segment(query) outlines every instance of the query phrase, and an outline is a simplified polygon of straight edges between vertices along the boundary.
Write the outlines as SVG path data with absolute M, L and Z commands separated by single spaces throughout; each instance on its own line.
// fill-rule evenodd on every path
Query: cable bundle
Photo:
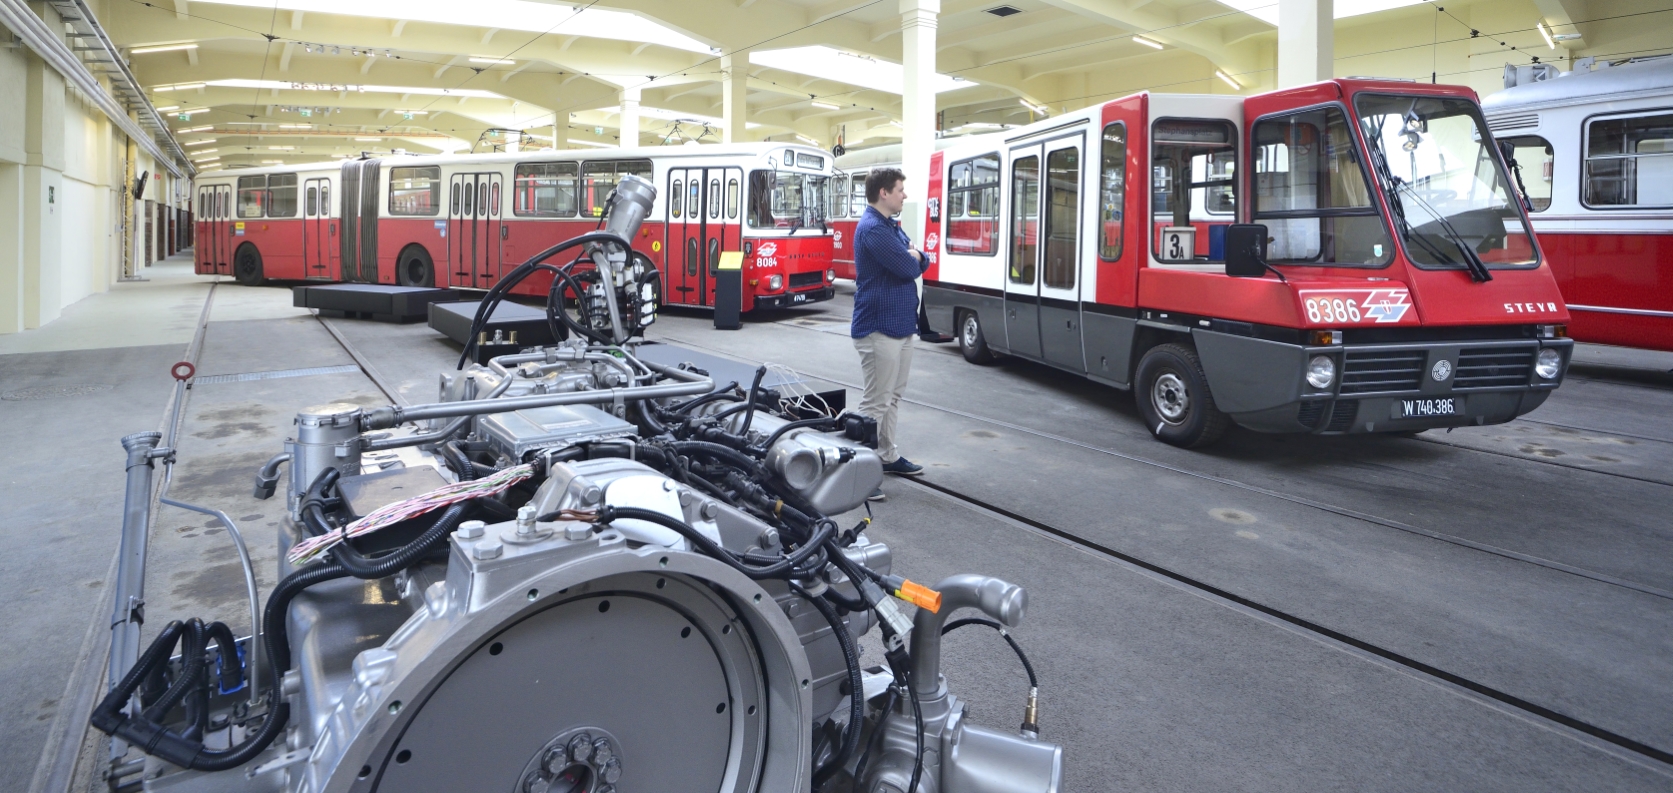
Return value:
M 332 547 L 345 539 L 363 536 L 433 510 L 464 501 L 496 495 L 534 475 L 535 464 L 526 464 L 505 469 L 484 478 L 453 483 L 416 497 L 384 506 L 349 524 L 342 530 L 308 538 L 292 547 L 286 557 L 292 565 L 302 565 L 318 559 Z

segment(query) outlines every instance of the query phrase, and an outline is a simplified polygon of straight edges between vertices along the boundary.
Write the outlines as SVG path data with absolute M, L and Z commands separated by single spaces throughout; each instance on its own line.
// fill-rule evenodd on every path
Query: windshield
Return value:
M 784 171 L 756 170 L 751 172 L 748 219 L 750 227 L 760 229 L 783 229 L 822 228 L 825 218 L 829 177 Z
M 1485 266 L 1529 265 L 1537 261 L 1531 237 L 1513 200 L 1509 181 L 1483 136 L 1478 107 L 1469 100 L 1457 98 L 1384 96 L 1366 95 L 1356 99 L 1360 121 L 1378 171 L 1397 213 L 1396 224 L 1407 243 L 1407 255 L 1420 266 L 1464 267 L 1470 264 L 1460 246 L 1467 246 Z

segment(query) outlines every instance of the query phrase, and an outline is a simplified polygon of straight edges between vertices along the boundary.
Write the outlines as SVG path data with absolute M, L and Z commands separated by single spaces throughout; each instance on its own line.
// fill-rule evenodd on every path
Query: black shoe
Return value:
M 886 463 L 882 466 L 885 473 L 907 476 L 914 476 L 923 474 L 923 467 L 913 463 L 903 457 L 899 457 L 894 461 Z
M 947 334 L 937 333 L 923 333 L 919 335 L 919 339 L 925 343 L 940 344 L 944 344 L 954 342 L 956 338 Z
M 887 497 L 881 487 L 878 487 L 867 496 L 866 500 L 869 502 L 881 502 L 886 501 Z

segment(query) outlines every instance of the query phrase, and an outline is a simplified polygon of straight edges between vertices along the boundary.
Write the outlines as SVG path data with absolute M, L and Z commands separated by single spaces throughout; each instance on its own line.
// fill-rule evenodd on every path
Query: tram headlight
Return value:
M 1315 355 L 1310 359 L 1306 376 L 1307 383 L 1317 389 L 1327 389 L 1333 384 L 1336 374 L 1336 366 L 1332 357 L 1325 355 Z
M 1536 357 L 1535 372 L 1540 378 L 1548 380 L 1556 378 L 1560 372 L 1561 364 L 1561 355 L 1558 350 L 1551 348 L 1545 348 L 1540 350 Z
M 783 276 L 776 274 L 769 276 L 767 280 L 769 291 L 777 291 L 781 289 L 783 284 Z
M 832 269 L 828 269 L 826 273 L 826 282 L 833 282 L 836 278 L 836 274 L 834 268 Z

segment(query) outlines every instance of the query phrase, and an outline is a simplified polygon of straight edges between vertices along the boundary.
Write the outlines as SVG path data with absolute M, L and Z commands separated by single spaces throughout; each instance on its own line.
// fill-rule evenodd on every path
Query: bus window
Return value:
M 1078 148 L 1066 148 L 1053 151 L 1047 157 L 1047 184 L 1044 286 L 1052 288 L 1070 289 L 1075 286 L 1078 239 L 1080 165 Z
M 947 188 L 948 224 L 945 245 L 946 253 L 990 255 L 995 252 L 998 235 L 999 211 L 999 157 L 995 152 L 951 164 Z
M 1165 226 L 1194 228 L 1194 248 L 1179 259 L 1166 255 L 1161 246 L 1165 233 L 1153 234 L 1156 257 L 1163 260 L 1204 262 L 1224 260 L 1214 241 L 1235 218 L 1235 132 L 1231 124 L 1221 121 L 1174 120 L 1155 121 L 1152 130 L 1152 209 L 1154 223 Z
M 441 183 L 439 166 L 421 167 L 398 167 L 390 169 L 389 211 L 391 215 L 435 215 L 439 213 Z
M 740 186 L 739 181 L 735 178 L 728 179 L 726 201 L 726 213 L 728 219 L 736 219 L 738 216 L 740 200 Z
M 708 202 L 709 210 L 709 218 L 714 219 L 719 218 L 721 209 L 720 196 L 720 183 L 719 179 L 714 179 L 710 181 L 709 188 Z
M 573 162 L 518 163 L 514 170 L 514 191 L 513 214 L 520 216 L 571 218 L 577 214 L 578 164 Z
M 297 208 L 297 174 L 271 174 L 268 178 L 268 199 L 267 216 L 275 218 L 295 217 Z
M 330 202 L 331 192 L 329 186 L 329 182 L 320 186 L 320 203 L 319 207 L 320 215 L 325 216 L 331 214 L 332 210 Z
M 450 188 L 450 215 L 459 215 L 461 210 L 461 192 L 459 183 L 454 183 Z
M 237 186 L 238 194 L 237 214 L 239 218 L 258 218 L 262 216 L 263 210 L 263 204 L 266 198 L 266 176 L 247 176 L 238 178 Z
M 309 186 L 306 191 L 305 200 L 305 216 L 312 217 L 319 215 L 319 192 L 317 187 L 313 186 Z
M 1374 204 L 1347 119 L 1339 108 L 1327 107 L 1260 121 L 1253 130 L 1254 220 L 1267 226 L 1270 239 L 1268 256 L 1274 262 L 1381 266 L 1392 260 L 1393 243 Z
M 1011 216 L 1012 240 L 1010 255 L 1009 280 L 1015 284 L 1032 285 L 1035 281 L 1036 257 L 1036 237 L 1039 214 L 1039 156 L 1030 155 L 1014 161 L 1011 200 L 1012 212 Z
M 653 180 L 653 168 L 650 160 L 625 160 L 621 161 L 595 161 L 583 163 L 581 169 L 582 195 L 582 206 L 583 214 L 590 217 L 602 217 L 608 196 L 623 175 L 632 174 L 649 180 Z
M 1112 123 L 1104 128 L 1102 139 L 1100 175 L 1100 257 L 1105 260 L 1113 261 L 1121 258 L 1123 239 L 1126 151 L 1124 124 Z
M 1673 114 L 1663 114 L 1590 120 L 1587 125 L 1586 155 L 1585 204 L 1592 206 L 1673 206 Z
M 672 217 L 677 218 L 681 218 L 683 214 L 683 201 L 677 199 L 682 195 L 683 185 L 683 181 L 676 179 L 672 183 L 671 195 L 676 199 L 669 202 Z
M 1519 187 L 1524 190 L 1533 212 L 1547 211 L 1551 203 L 1554 168 L 1554 149 L 1548 141 L 1538 136 L 1499 137 L 1500 142 L 1510 143 L 1514 150 L 1512 155 L 1516 163 L 1520 183 Z
M 755 170 L 750 173 L 749 224 L 752 228 L 803 228 L 819 225 L 825 200 L 824 194 L 828 177 L 781 171 Z
M 693 179 L 688 183 L 686 203 L 686 210 L 688 218 L 701 219 L 701 209 L 700 205 L 702 188 L 699 179 Z

